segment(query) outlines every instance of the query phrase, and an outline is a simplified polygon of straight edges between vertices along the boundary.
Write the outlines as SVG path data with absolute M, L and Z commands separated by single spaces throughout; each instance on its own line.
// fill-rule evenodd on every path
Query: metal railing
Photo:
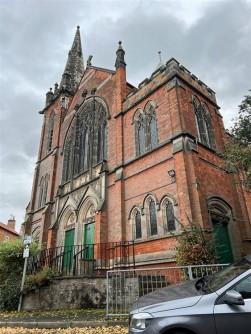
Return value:
M 106 274 L 106 280 L 107 288 L 106 286 L 107 303 L 106 316 L 124 316 L 128 314 L 132 305 L 139 297 L 144 295 L 157 289 L 162 288 L 171 284 L 179 283 L 188 280 L 193 280 L 203 276 L 210 275 L 222 269 L 222 268 L 228 264 L 215 264 L 217 265 L 212 265 L 173 267 L 166 267 L 152 268 L 138 269 L 116 270 L 109 270 Z
M 107 270 L 116 269 L 135 268 L 134 243 L 130 241 L 126 241 L 124 242 L 114 242 L 94 244 L 56 247 L 42 250 L 37 254 L 29 258 L 27 270 L 29 274 L 34 274 L 46 266 L 50 268 L 54 271 L 55 276 L 96 276 L 94 277 L 105 276 Z

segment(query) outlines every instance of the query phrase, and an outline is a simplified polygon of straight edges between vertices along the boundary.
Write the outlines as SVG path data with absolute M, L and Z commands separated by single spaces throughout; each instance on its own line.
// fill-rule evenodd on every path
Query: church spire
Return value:
M 64 88 L 68 89 L 69 87 L 64 87 L 65 85 L 65 77 L 68 76 L 70 77 L 70 91 L 71 90 L 75 92 L 81 79 L 84 72 L 84 64 L 82 50 L 80 32 L 80 28 L 81 27 L 77 26 L 77 30 L 74 38 L 72 46 L 70 52 L 69 50 L 68 58 L 62 78 L 60 86 L 60 88 Z

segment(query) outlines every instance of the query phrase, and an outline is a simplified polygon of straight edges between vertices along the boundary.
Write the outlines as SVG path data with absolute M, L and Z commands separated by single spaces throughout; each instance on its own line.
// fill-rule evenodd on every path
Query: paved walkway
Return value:
M 127 318 L 113 319 L 106 319 L 103 313 L 97 313 L 93 312 L 73 313 L 74 314 L 60 313 L 53 313 L 49 314 L 47 311 L 45 314 L 28 313 L 20 314 L 17 313 L 8 315 L 7 313 L 0 313 L 0 327 L 16 327 L 48 329 L 81 327 L 92 327 L 113 326 L 118 325 L 123 326 L 127 326 L 128 322 Z

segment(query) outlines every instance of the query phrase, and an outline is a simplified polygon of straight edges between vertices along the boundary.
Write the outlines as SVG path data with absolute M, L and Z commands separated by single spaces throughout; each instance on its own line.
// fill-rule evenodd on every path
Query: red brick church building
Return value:
M 35 170 L 31 199 L 26 211 L 26 219 L 23 225 L 24 231 L 45 247 L 50 248 L 65 246 L 133 242 L 135 264 L 158 264 L 176 261 L 173 246 L 175 235 L 179 233 L 179 221 L 187 223 L 187 216 L 213 233 L 217 228 L 220 232 L 215 236 L 225 251 L 218 250 L 219 262 L 227 262 L 251 252 L 251 229 L 248 205 L 242 189 L 233 182 L 233 175 L 226 170 L 219 154 L 224 148 L 225 131 L 214 91 L 173 58 L 165 64 L 160 63 L 155 71 L 136 88 L 127 82 L 125 55 L 121 42 L 114 57 L 115 70 L 93 66 L 89 57 L 85 68 L 83 59 L 79 27 L 78 27 L 60 84 L 46 94 L 46 106 L 39 114 L 44 118 L 37 164 Z

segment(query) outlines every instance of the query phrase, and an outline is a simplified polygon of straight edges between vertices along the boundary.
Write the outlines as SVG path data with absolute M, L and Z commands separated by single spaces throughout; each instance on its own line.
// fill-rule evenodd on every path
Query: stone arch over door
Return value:
M 223 199 L 219 197 L 210 197 L 207 202 L 208 204 L 209 216 L 212 227 L 212 231 L 214 235 L 216 246 L 216 250 L 218 257 L 218 263 L 229 263 L 233 262 L 236 249 L 235 245 L 236 243 L 236 233 L 233 220 L 232 209 L 230 205 Z
M 73 244 L 75 244 L 75 239 L 76 219 L 76 214 L 74 208 L 70 205 L 65 208 L 60 218 L 59 225 L 59 227 L 57 235 L 57 246 L 65 246 L 66 238 L 67 233 L 68 235 L 68 239 L 70 234 L 71 234 L 71 241 L 73 237 Z M 73 232 L 68 232 L 68 231 L 72 231 Z
M 95 216 L 97 209 L 97 203 L 98 205 L 96 198 L 91 196 L 88 196 L 83 202 L 79 210 L 79 223 L 80 221 L 79 232 L 78 243 L 84 245 L 84 247 L 88 247 L 88 251 L 86 253 L 88 258 L 92 258 L 92 254 L 93 247 L 87 245 L 93 245 L 95 242 Z

